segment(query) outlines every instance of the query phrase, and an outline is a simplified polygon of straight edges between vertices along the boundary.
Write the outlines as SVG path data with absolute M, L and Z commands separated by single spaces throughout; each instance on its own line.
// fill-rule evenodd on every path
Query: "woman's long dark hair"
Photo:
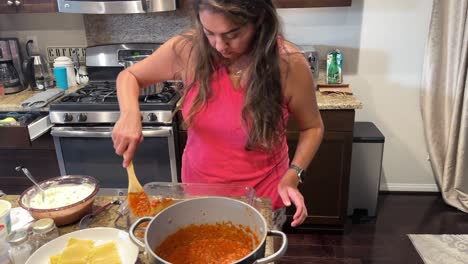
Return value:
M 252 40 L 250 53 L 251 61 L 250 72 L 245 91 L 245 102 L 242 112 L 242 121 L 248 132 L 248 141 L 245 148 L 249 150 L 256 148 L 268 150 L 273 150 L 281 141 L 285 126 L 283 118 L 283 96 L 281 86 L 279 43 L 280 27 L 276 11 L 271 0 L 193 0 L 193 7 L 195 22 L 195 27 L 191 35 L 185 36 L 191 39 L 192 49 L 190 57 L 193 67 L 192 83 L 187 86 L 185 94 L 198 82 L 199 86 L 198 91 L 188 115 L 186 122 L 189 127 L 193 117 L 207 101 L 211 93 L 209 84 L 213 75 L 222 59 L 218 53 L 210 44 L 204 33 L 199 14 L 203 10 L 209 10 L 222 13 L 236 25 L 243 25 L 250 23 L 256 25 L 256 33 Z

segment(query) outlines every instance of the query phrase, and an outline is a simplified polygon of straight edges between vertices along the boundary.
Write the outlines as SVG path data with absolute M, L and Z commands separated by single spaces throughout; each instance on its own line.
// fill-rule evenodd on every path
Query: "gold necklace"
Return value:
M 233 75 L 234 77 L 239 78 L 242 76 L 243 70 L 239 70 L 233 73 Z

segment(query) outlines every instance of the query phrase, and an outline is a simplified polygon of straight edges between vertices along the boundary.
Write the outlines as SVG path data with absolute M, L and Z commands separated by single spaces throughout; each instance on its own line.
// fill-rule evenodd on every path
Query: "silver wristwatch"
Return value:
M 303 182 L 303 175 L 302 175 L 304 171 L 305 170 L 300 167 L 296 165 L 292 164 L 288 167 L 291 169 L 295 170 L 298 176 L 300 184 L 301 183 Z

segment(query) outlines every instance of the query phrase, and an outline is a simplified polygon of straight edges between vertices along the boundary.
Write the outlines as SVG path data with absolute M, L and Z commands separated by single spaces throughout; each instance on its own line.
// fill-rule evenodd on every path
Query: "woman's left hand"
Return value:
M 285 206 L 289 207 L 291 205 L 291 201 L 295 205 L 296 209 L 291 226 L 295 227 L 303 223 L 307 216 L 307 209 L 304 202 L 304 199 L 297 187 L 299 182 L 298 178 L 294 171 L 288 170 L 280 182 L 278 186 L 278 192 Z

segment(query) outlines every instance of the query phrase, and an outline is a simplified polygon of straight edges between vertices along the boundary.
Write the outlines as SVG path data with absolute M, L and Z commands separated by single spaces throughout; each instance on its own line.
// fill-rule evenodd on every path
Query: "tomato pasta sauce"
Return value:
M 155 253 L 165 260 L 174 264 L 228 264 L 243 258 L 252 252 L 259 244 L 259 240 L 255 233 L 249 227 L 245 227 L 240 225 L 235 225 L 230 222 L 224 222 L 222 223 L 197 225 L 193 224 L 182 228 L 173 234 L 167 237 L 160 245 L 155 248 Z

